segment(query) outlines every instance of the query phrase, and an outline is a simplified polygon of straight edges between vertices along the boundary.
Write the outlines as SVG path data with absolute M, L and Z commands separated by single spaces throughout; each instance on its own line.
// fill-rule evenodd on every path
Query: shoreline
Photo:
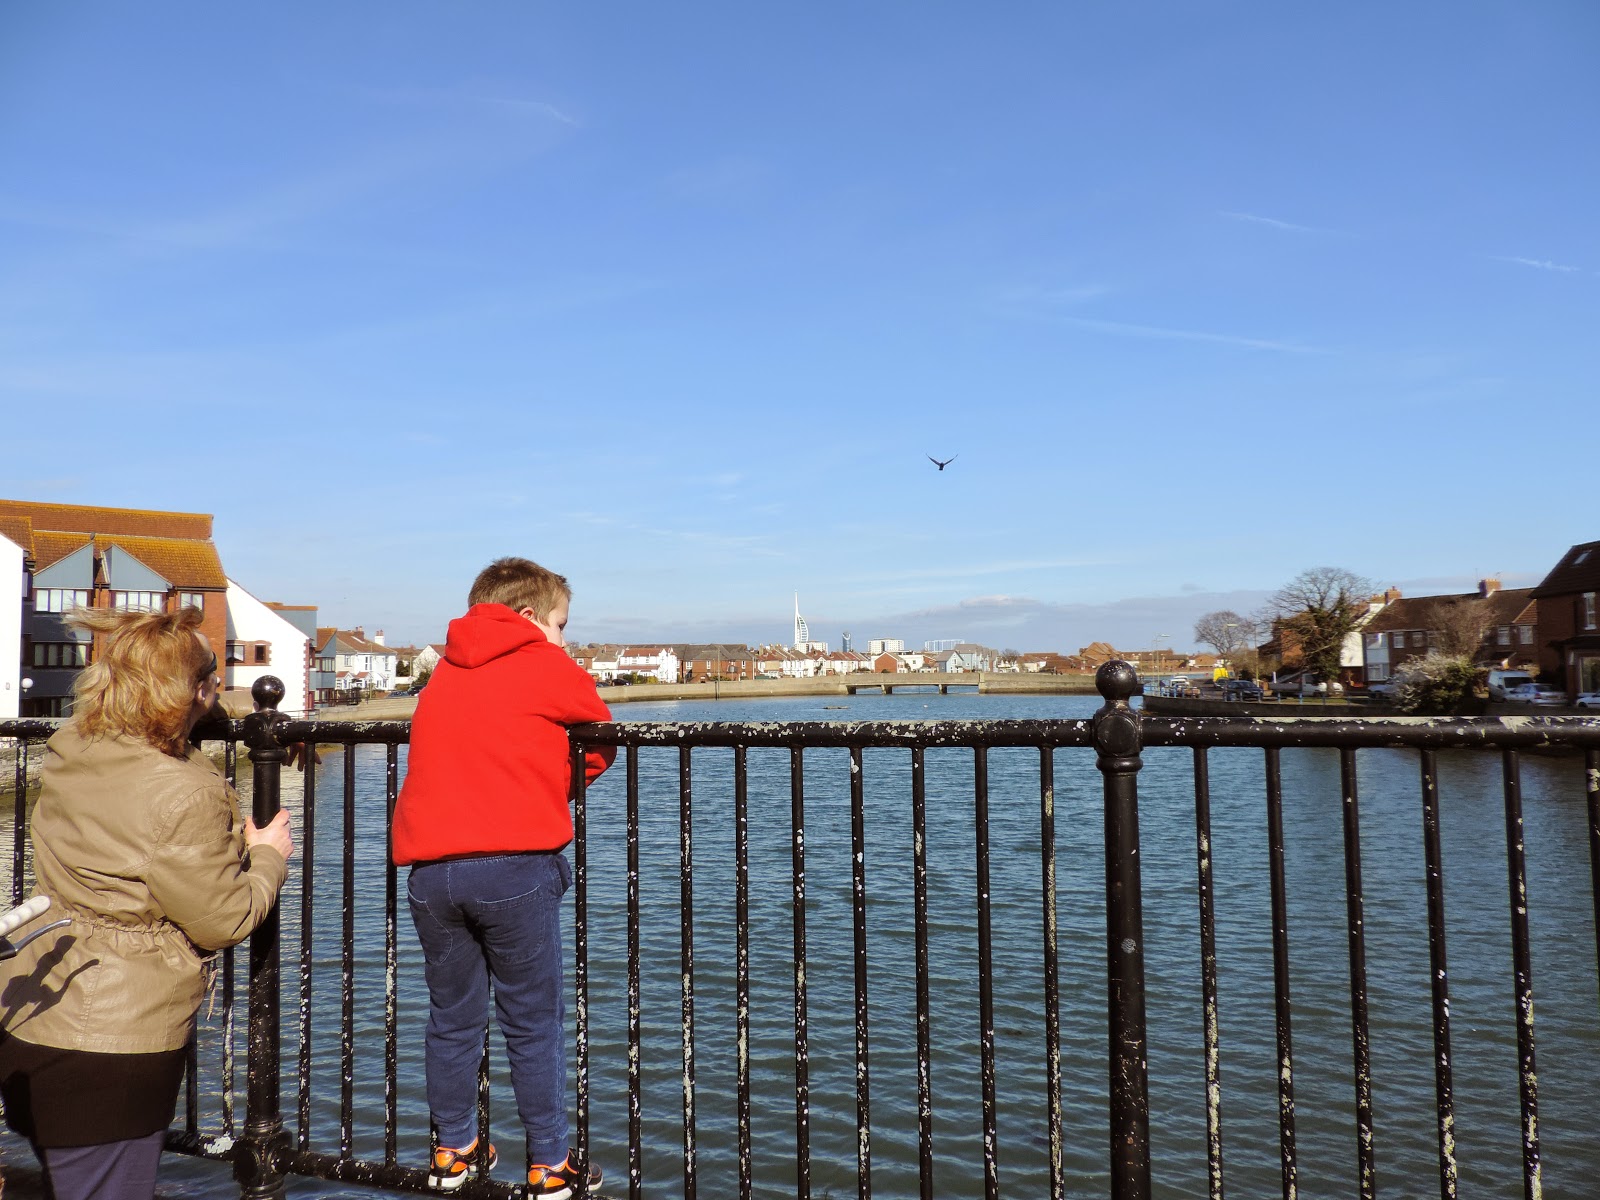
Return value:
M 878 673 L 860 673 L 811 679 L 742 680 L 701 683 L 640 683 L 600 687 L 599 696 L 611 707 L 627 703 L 680 700 L 724 700 L 787 697 L 843 697 L 861 691 L 928 689 L 944 692 L 952 689 L 993 695 L 1020 694 L 1098 695 L 1092 675 L 1047 675 L 1000 673 Z M 315 711 L 309 719 L 320 721 L 362 721 L 410 718 L 416 707 L 417 697 L 380 698 L 353 706 L 333 706 Z

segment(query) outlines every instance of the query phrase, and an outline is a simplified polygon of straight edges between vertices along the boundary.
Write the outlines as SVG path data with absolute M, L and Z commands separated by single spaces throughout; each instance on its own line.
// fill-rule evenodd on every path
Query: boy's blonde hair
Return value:
M 73 625 L 105 636 L 93 662 L 74 681 L 73 723 L 85 737 L 124 735 L 142 741 L 173 757 L 186 758 L 189 720 L 197 689 L 214 668 L 215 656 L 196 635 L 204 619 L 201 610 L 188 606 L 173 612 L 146 612 L 134 610 L 77 609 L 66 619 Z
M 469 606 L 485 603 L 502 604 L 514 610 L 531 609 L 540 620 L 545 620 L 556 605 L 571 600 L 571 589 L 566 578 L 531 561 L 520 557 L 504 557 L 493 562 L 479 573 L 469 593 Z

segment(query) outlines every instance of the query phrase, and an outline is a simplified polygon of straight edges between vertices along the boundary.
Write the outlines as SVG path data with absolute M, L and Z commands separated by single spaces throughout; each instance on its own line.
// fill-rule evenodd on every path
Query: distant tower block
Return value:
M 846 630 L 842 632 L 842 651 L 848 653 L 853 651 L 852 635 L 850 631 Z
M 801 614 L 798 605 L 798 596 L 796 592 L 795 597 L 794 620 L 794 648 L 804 650 L 809 642 L 809 631 L 807 623 Z

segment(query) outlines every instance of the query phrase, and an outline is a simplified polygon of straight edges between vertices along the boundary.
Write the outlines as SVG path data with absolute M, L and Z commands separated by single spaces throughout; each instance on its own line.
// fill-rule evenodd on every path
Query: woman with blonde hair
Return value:
M 0 1086 L 8 1125 L 31 1140 L 57 1200 L 151 1198 L 166 1127 L 171 1122 L 211 953 L 244 940 L 277 900 L 293 847 L 286 810 L 260 829 L 240 810 L 239 798 L 211 762 L 188 742 L 195 725 L 215 704 L 219 684 L 216 655 L 200 632 L 200 610 L 185 607 L 174 612 L 79 610 L 69 620 L 101 636 L 95 659 L 77 678 L 73 718 L 49 740 L 32 827 L 37 892 L 51 900 L 50 916 L 71 923 L 34 941 L 0 967 Z

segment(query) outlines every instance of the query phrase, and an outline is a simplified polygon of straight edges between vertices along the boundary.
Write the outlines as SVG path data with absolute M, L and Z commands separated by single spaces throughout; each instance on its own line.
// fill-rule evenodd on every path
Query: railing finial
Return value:
M 267 675 L 256 679 L 251 688 L 251 695 L 257 706 L 263 710 L 277 710 L 286 694 L 286 686 L 277 676 Z
M 1133 665 L 1121 659 L 1112 659 L 1101 665 L 1095 675 L 1096 689 L 1109 704 L 1124 706 L 1139 689 L 1139 680 L 1137 672 Z

